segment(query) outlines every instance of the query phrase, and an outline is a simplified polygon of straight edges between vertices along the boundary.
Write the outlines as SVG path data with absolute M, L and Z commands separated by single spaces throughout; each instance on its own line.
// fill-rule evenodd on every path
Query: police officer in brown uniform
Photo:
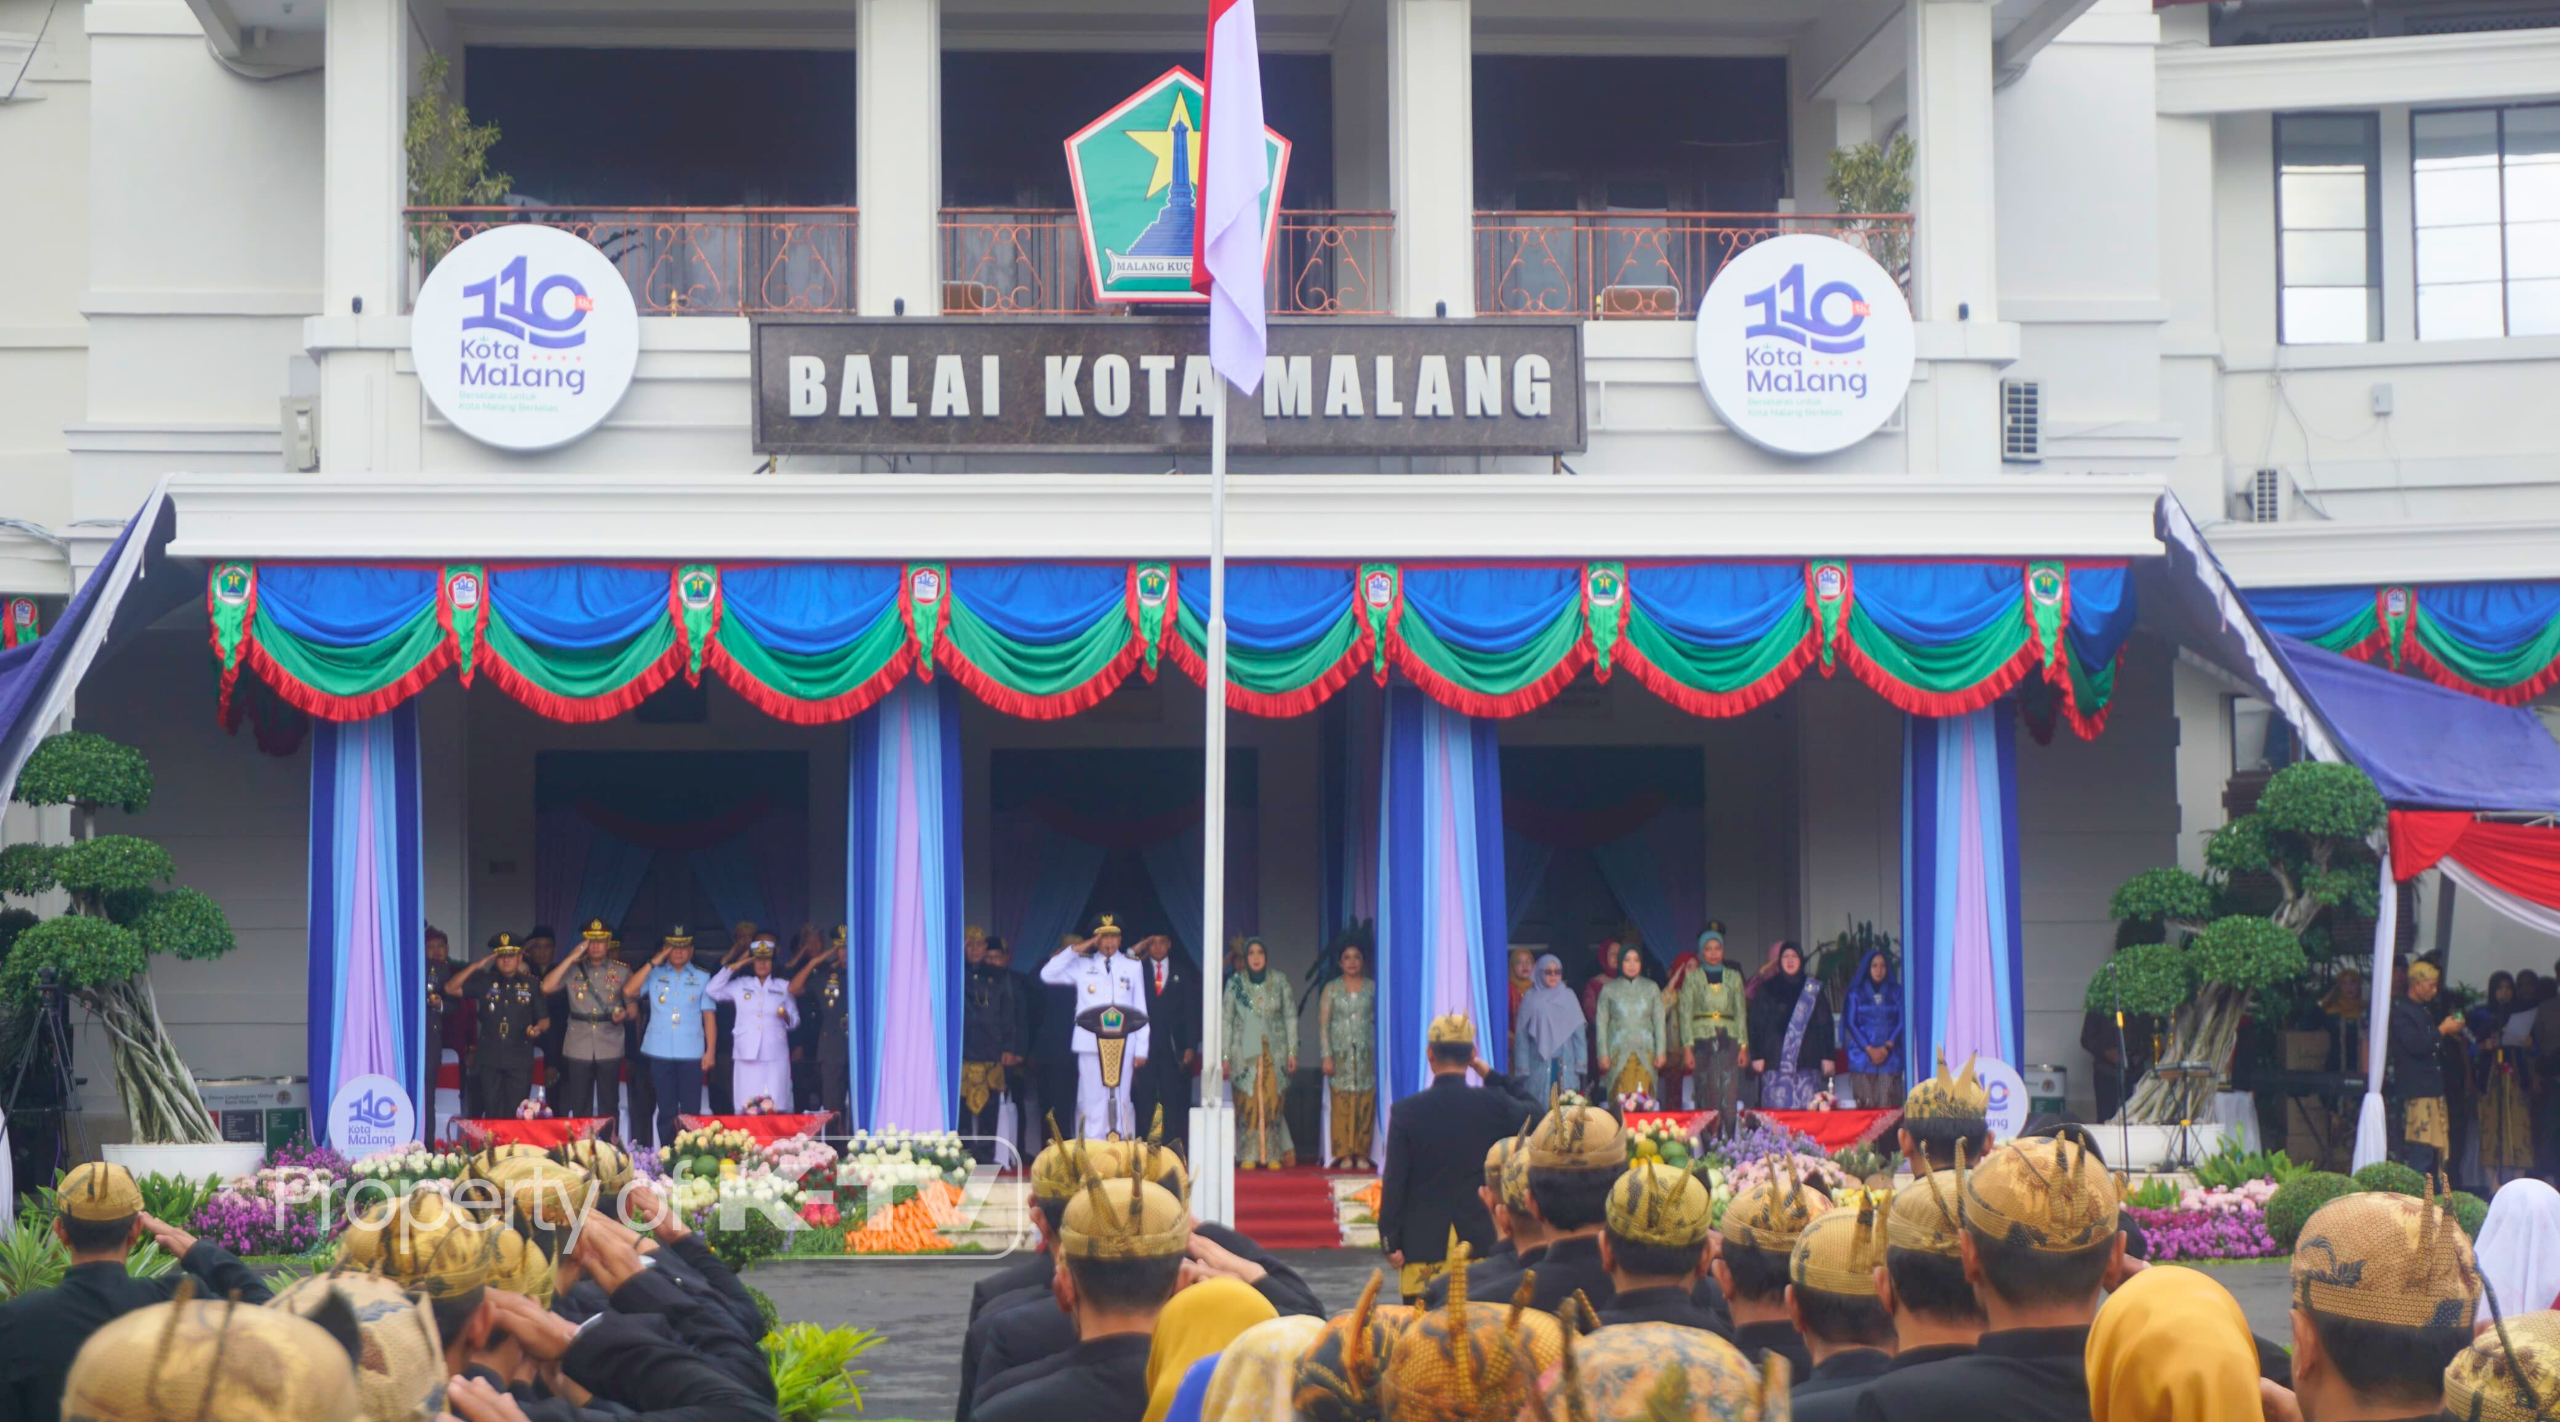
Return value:
M 477 1001 L 478 1034 L 472 1059 L 481 1112 L 491 1117 L 512 1115 L 531 1090 L 534 1049 L 548 1025 L 540 982 L 524 970 L 523 946 L 503 931 L 491 937 L 489 955 L 466 966 L 445 984 L 448 996 Z M 476 984 L 472 980 L 494 962 L 496 971 Z
M 614 1134 L 620 1108 L 620 1077 L 625 1044 L 624 1024 L 630 1012 L 621 993 L 631 970 L 612 956 L 614 933 L 598 918 L 583 929 L 579 952 L 551 969 L 542 982 L 546 998 L 568 1017 L 558 1061 L 553 1064 L 551 1103 L 558 1115 L 603 1118 L 607 1136 Z

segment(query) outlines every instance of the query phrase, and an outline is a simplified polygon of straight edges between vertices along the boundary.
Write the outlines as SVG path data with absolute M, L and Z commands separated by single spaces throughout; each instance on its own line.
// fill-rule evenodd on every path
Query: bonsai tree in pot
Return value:
M 2217 829 L 2207 842 L 2203 877 L 2175 868 L 2149 869 L 2115 890 L 2110 915 L 2130 925 L 2157 926 L 2161 939 L 2122 948 L 2093 977 L 2086 996 L 2087 1009 L 2166 1016 L 2169 1030 L 2158 1064 L 2207 1063 L 2213 1077 L 2171 1082 L 2154 1066 L 2128 1098 L 2126 1119 L 2135 1124 L 2161 1124 L 2202 1117 L 2219 1080 L 2228 1078 L 2240 1027 L 2259 992 L 2302 975 L 2308 966 L 2300 938 L 2326 910 L 2337 907 L 2370 916 L 2376 904 L 2375 860 L 2368 842 L 2386 821 L 2384 801 L 2364 772 L 2345 764 L 2303 762 L 2272 776 L 2254 810 Z
M 218 904 L 198 890 L 165 887 L 175 872 L 168 851 L 146 838 L 96 832 L 97 811 L 109 805 L 132 815 L 146 808 L 153 788 L 149 764 L 139 751 L 95 734 L 75 732 L 48 737 L 29 757 L 12 797 L 33 807 L 67 805 L 74 810 L 73 842 L 67 845 L 15 844 L 0 850 L 0 892 L 33 899 L 59 890 L 68 898 L 68 910 L 22 929 L 0 967 L 0 997 L 23 1014 L 35 1006 L 48 969 L 56 986 L 90 1011 L 107 1035 L 113 1079 L 136 1142 L 153 1144 L 204 1144 L 219 1140 L 213 1120 L 158 1011 L 147 970 L 155 954 L 201 961 L 220 957 L 234 947 L 234 934 Z

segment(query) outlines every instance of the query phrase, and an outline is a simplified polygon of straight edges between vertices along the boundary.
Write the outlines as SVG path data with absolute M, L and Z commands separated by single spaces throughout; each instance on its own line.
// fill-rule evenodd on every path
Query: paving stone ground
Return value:
M 850 1324 L 881 1330 L 888 1340 L 866 1356 L 865 1417 L 872 1419 L 923 1419 L 944 1422 L 952 1416 L 961 1346 L 971 1285 L 1008 1261 L 983 1257 L 928 1261 L 769 1262 L 749 1272 L 748 1281 L 768 1294 L 785 1320 L 806 1320 L 829 1325 Z M 2210 1274 L 2234 1292 L 2258 1335 L 2288 1343 L 2286 1265 L 2279 1260 L 2216 1267 Z M 1284 1255 L 1309 1281 L 1330 1309 L 1350 1306 L 1378 1257 L 1359 1250 L 1315 1250 Z

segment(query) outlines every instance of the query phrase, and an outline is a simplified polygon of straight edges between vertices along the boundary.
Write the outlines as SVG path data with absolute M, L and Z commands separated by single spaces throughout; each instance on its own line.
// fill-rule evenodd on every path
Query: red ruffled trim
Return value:
M 1841 661 L 1859 679 L 1900 710 L 1919 716 L 1948 717 L 1969 714 L 1992 704 L 2041 667 L 2041 649 L 2030 634 L 2010 659 L 1973 686 L 1954 692 L 1935 692 L 1909 685 L 1888 673 L 1861 649 L 1852 638 L 1844 639 Z
M 342 722 L 360 720 L 389 711 L 420 691 L 457 660 L 452 641 L 439 642 L 406 673 L 393 682 L 359 696 L 341 697 L 315 688 L 288 673 L 254 637 L 244 643 L 242 661 L 286 703 L 318 718 Z M 228 713 L 228 695 L 222 708 Z
M 996 710 L 1027 719 L 1044 720 L 1063 719 L 1094 706 L 1110 695 L 1143 660 L 1143 647 L 1133 634 L 1105 668 L 1078 686 L 1057 694 L 1035 695 L 1008 688 L 977 666 L 947 637 L 937 641 L 936 659 L 968 691 Z
M 1726 693 L 1704 690 L 1682 683 L 1648 657 L 1629 639 L 1621 639 L 1616 655 L 1619 665 L 1656 696 L 1688 714 L 1718 719 L 1742 715 L 1778 697 L 1819 660 L 1819 625 L 1808 630 L 1795 649 L 1775 669 L 1756 680 Z
M 2434 656 L 2414 634 L 2406 640 L 2402 658 L 2404 664 L 2439 685 L 2498 704 L 2513 706 L 2526 704 L 2560 683 L 2560 660 L 2555 660 L 2526 681 L 2505 687 L 2491 687 L 2469 679 Z
M 2092 712 L 2084 713 L 2076 701 L 2076 687 L 2069 670 L 2070 654 L 2066 640 L 2060 656 L 2044 669 L 2044 679 L 2055 688 L 2061 716 L 2080 739 L 2095 740 L 2104 732 L 2112 706 L 2112 700 L 2099 706 Z M 2123 650 L 2119 648 L 2115 661 L 2117 671 L 2120 678 Z
M 1477 692 L 1454 683 L 1426 663 L 1398 636 L 1389 648 L 1393 664 L 1435 701 L 1449 709 L 1474 717 L 1505 718 L 1531 712 L 1555 697 L 1595 660 L 1595 654 L 1587 628 L 1552 669 L 1531 683 L 1512 692 L 1496 695 Z
M 1242 687 L 1230 678 L 1226 686 L 1229 709 L 1268 718 L 1285 718 L 1311 713 L 1356 677 L 1374 654 L 1373 638 L 1365 622 L 1358 623 L 1355 639 L 1338 660 L 1315 679 L 1299 687 L 1279 692 L 1264 692 Z M 1208 675 L 1204 657 L 1185 640 L 1169 622 L 1162 656 L 1196 684 L 1205 687 Z
M 569 723 L 588 723 L 606 720 L 630 710 L 684 671 L 688 654 L 682 636 L 677 635 L 660 658 L 618 689 L 590 698 L 565 697 L 541 687 L 508 662 L 493 644 L 484 643 L 479 651 L 488 664 L 490 679 L 508 694 L 546 719 Z
M 800 725 L 825 724 L 849 719 L 870 709 L 915 668 L 916 658 L 912 643 L 902 646 L 881 670 L 852 689 L 833 697 L 805 701 L 777 690 L 755 678 L 715 639 L 706 647 L 706 664 L 734 691 L 758 709 L 779 720 Z

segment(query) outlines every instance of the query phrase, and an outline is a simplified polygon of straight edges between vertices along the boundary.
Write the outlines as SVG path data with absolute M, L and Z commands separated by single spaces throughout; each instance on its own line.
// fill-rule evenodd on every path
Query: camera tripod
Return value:
M 38 971 L 38 1003 L 10 1070 L 8 1091 L 0 1100 L 0 1124 L 18 1128 L 20 1142 L 29 1139 L 22 1133 L 27 1124 L 50 1116 L 55 1120 L 47 1159 L 35 1163 L 44 1168 L 37 1183 L 50 1185 L 54 1174 L 71 1159 L 69 1126 L 79 1079 L 73 1075 L 73 1048 L 68 1025 L 69 1007 L 67 991 L 60 985 L 55 968 L 47 967 Z M 31 1074 L 41 1066 L 52 1079 L 51 1106 L 23 1107 Z

